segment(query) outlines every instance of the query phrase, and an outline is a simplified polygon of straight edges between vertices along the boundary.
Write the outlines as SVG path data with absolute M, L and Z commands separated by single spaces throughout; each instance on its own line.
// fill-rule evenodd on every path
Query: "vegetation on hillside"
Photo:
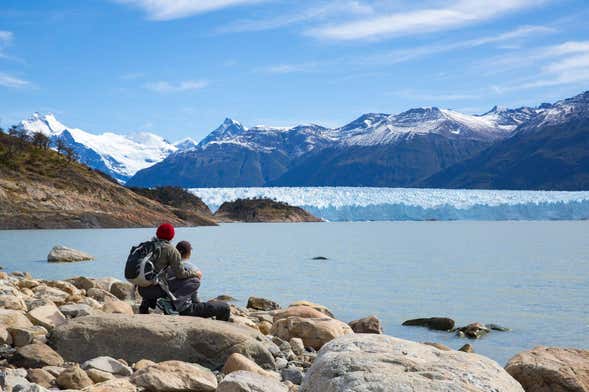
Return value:
M 289 204 L 266 198 L 247 198 L 223 203 L 214 216 L 218 219 L 222 221 L 255 222 L 319 222 L 321 220 L 299 207 L 289 205 Z

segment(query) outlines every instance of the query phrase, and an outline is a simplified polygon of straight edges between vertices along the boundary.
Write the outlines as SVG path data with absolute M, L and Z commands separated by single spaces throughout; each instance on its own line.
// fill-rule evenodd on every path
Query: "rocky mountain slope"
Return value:
M 396 115 L 373 113 L 364 115 L 343 127 L 331 129 L 312 124 L 286 128 L 256 127 L 247 129 L 237 121 L 229 119 L 205 138 L 197 147 L 188 151 L 174 153 L 161 162 L 138 172 L 127 184 L 134 186 L 180 185 L 186 187 L 209 187 L 287 185 L 359 185 L 406 186 L 455 163 L 472 156 L 499 139 L 504 138 L 534 110 L 525 108 L 509 111 L 493 111 L 481 116 L 473 116 L 439 108 L 418 108 Z
M 51 228 L 124 227 L 153 227 L 166 220 L 178 226 L 190 226 L 204 224 L 214 225 L 214 221 L 207 216 L 189 217 L 179 217 L 173 209 L 158 202 L 137 194 L 119 184 L 111 178 L 86 166 L 70 160 L 54 151 L 36 147 L 15 137 L 0 134 L 0 229 Z
M 589 190 L 589 91 L 575 97 L 563 100 L 551 105 L 543 105 L 536 115 L 516 129 L 512 137 L 499 142 L 472 158 L 453 166 L 434 175 L 420 184 L 426 187 L 510 189 L 581 190 Z

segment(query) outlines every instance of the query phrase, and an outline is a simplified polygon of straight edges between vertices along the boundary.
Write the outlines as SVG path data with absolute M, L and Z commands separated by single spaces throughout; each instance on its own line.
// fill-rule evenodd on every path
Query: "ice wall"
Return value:
M 224 202 L 240 198 L 265 197 L 302 207 L 314 214 L 331 221 L 404 220 L 546 220 L 589 219 L 589 192 L 466 190 L 376 188 L 333 187 L 283 187 L 279 188 L 196 188 L 190 190 L 198 196 L 214 211 Z

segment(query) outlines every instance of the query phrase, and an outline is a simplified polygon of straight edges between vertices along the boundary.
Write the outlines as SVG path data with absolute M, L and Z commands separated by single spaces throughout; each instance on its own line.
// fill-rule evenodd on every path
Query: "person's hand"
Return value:
M 196 275 L 199 280 L 202 279 L 202 271 L 198 270 L 196 273 Z

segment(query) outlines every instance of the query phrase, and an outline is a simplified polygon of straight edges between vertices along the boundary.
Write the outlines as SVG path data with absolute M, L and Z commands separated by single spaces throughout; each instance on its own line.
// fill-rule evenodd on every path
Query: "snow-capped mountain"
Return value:
M 327 128 L 312 123 L 289 128 L 261 126 L 247 128 L 237 121 L 228 118 L 191 150 L 175 153 L 160 163 L 140 172 L 129 181 L 130 185 L 142 186 L 163 185 L 180 185 L 189 187 L 228 186 L 297 185 L 328 185 L 332 183 L 356 185 L 404 185 L 471 156 L 498 139 L 507 137 L 516 126 L 525 108 L 499 114 L 497 110 L 478 116 L 463 114 L 456 111 L 432 107 L 412 109 L 396 115 L 377 113 L 366 114 L 339 128 Z M 398 175 L 390 176 L 391 166 L 397 166 Z
M 187 148 L 188 144 L 184 141 L 179 145 L 173 145 L 161 137 L 152 133 L 142 132 L 126 135 L 122 135 L 109 132 L 97 135 L 80 129 L 66 126 L 56 119 L 53 114 L 42 115 L 36 112 L 31 118 L 21 121 L 19 126 L 30 133 L 41 132 L 50 138 L 53 144 L 58 138 L 64 141 L 75 150 L 81 162 L 110 175 L 121 182 L 126 181 L 138 171 L 146 168 L 164 159 L 171 153 Z

